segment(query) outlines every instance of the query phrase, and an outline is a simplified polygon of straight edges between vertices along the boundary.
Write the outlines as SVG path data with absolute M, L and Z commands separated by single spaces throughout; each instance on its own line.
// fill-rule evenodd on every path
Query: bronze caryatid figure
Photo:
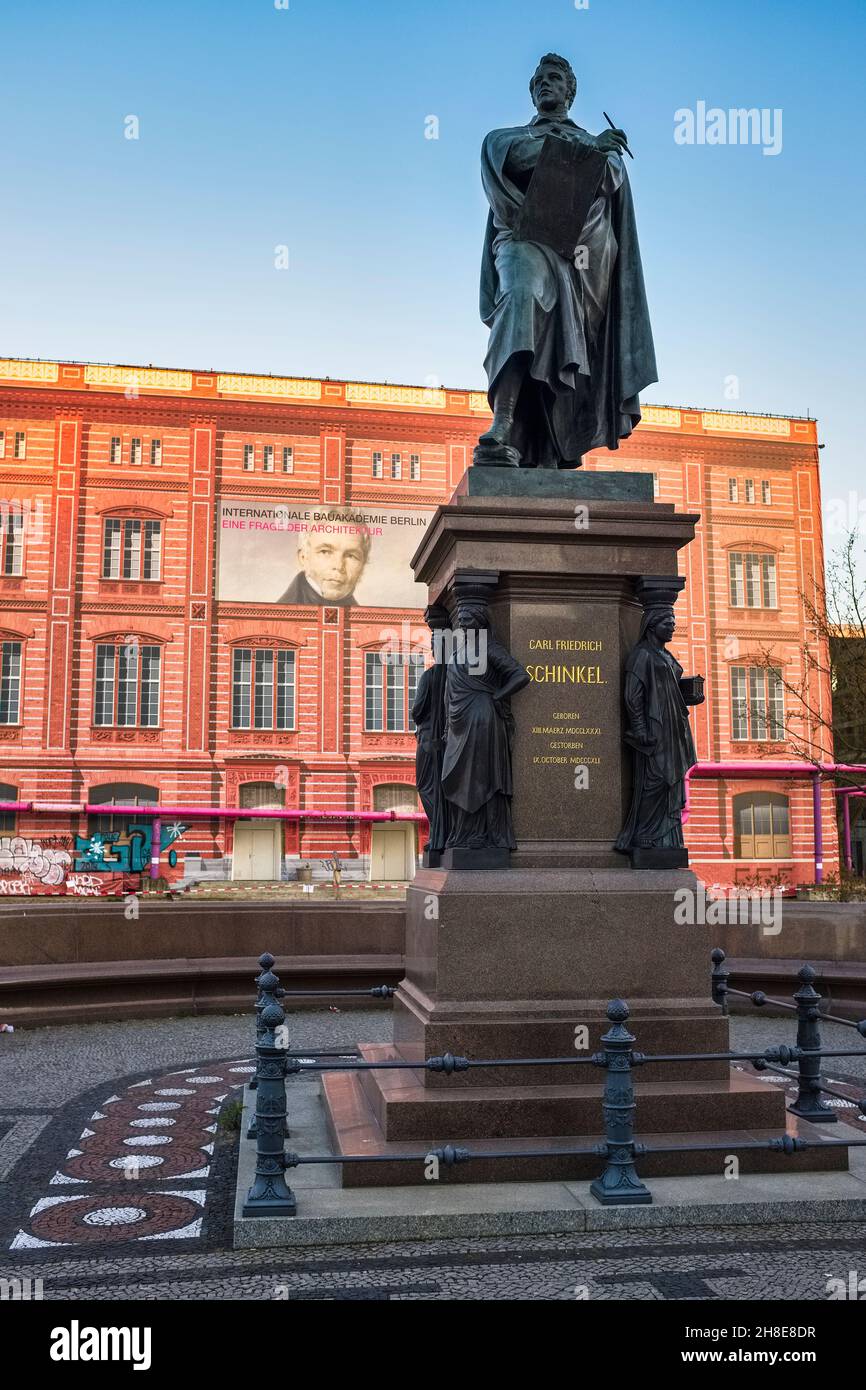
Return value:
M 511 851 L 517 847 L 511 817 L 513 721 L 510 698 L 529 683 L 530 675 L 496 638 L 491 627 L 488 605 L 489 586 L 469 580 L 456 582 L 457 610 L 455 628 L 447 657 L 445 685 L 446 730 L 441 782 L 446 802 L 448 834 L 441 862 L 443 868 L 484 869 L 508 868 Z
M 490 330 L 486 367 L 493 421 L 474 449 L 474 465 L 577 468 L 585 452 L 600 447 L 615 449 L 640 421 L 639 391 L 658 379 L 631 194 L 621 152 L 627 148 L 624 132 L 610 128 L 595 136 L 575 124 L 567 115 L 576 94 L 576 77 L 566 59 L 550 53 L 541 59 L 529 86 L 537 114 L 527 125 L 494 130 L 484 139 L 481 176 L 490 207 L 482 260 L 480 300 L 481 317 Z
M 630 856 L 632 868 L 684 868 L 689 862 L 682 831 L 686 775 L 697 759 L 689 723 L 689 706 L 703 703 L 703 677 L 683 677 L 683 669 L 666 647 L 676 629 L 673 605 L 685 582 L 684 578 L 653 578 L 638 580 L 637 595 L 644 609 L 638 641 L 625 663 L 624 698 L 627 720 L 625 742 L 633 750 L 634 776 L 631 807 L 615 848 Z
M 424 612 L 425 621 L 431 630 L 434 661 L 419 677 L 411 713 L 416 729 L 416 787 L 428 821 L 428 840 L 423 852 L 423 867 L 439 867 L 448 832 L 447 806 L 441 783 L 445 727 L 445 683 L 447 666 L 442 658 L 446 644 L 442 639 L 451 637 L 449 612 L 443 605 L 429 605 Z

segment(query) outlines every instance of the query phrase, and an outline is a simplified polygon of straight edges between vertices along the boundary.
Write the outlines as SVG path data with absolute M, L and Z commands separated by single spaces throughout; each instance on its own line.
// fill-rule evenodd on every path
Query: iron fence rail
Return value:
M 832 1123 L 838 1118 L 821 1099 L 822 1094 L 849 1099 L 821 1081 L 822 1058 L 866 1057 L 866 1048 L 823 1048 L 820 1032 L 820 996 L 814 988 L 816 973 L 808 964 L 801 967 L 793 1005 L 729 989 L 724 951 L 717 947 L 712 953 L 712 998 L 726 1014 L 729 993 L 750 998 L 758 1007 L 769 1002 L 797 1013 L 798 1025 L 796 1044 L 780 1044 L 759 1050 L 680 1053 L 643 1053 L 635 1050 L 636 1039 L 626 1026 L 630 1011 L 623 999 L 612 1000 L 607 1007 L 608 1028 L 601 1038 L 602 1050 L 585 1056 L 476 1059 L 448 1052 L 431 1058 L 368 1060 L 349 1053 L 289 1050 L 281 998 L 337 993 L 389 998 L 395 991 L 389 986 L 340 991 L 285 991 L 273 971 L 274 957 L 266 951 L 260 958 L 261 973 L 256 980 L 256 1073 L 249 1086 L 256 1091 L 256 1112 L 247 1134 L 257 1142 L 255 1176 L 242 1212 L 246 1216 L 295 1215 L 298 1203 L 284 1176 L 287 1169 L 310 1165 L 416 1164 L 449 1166 L 474 1161 L 595 1157 L 604 1161 L 601 1173 L 590 1185 L 591 1194 L 603 1205 L 647 1204 L 653 1197 L 637 1172 L 636 1159 L 656 1154 L 741 1153 L 761 1151 L 792 1155 L 811 1149 L 866 1146 L 866 1137 L 807 1139 L 790 1133 L 759 1140 L 647 1145 L 635 1139 L 633 1069 L 642 1065 L 709 1061 L 750 1063 L 757 1071 L 769 1070 L 798 1081 L 798 1095 L 788 1110 L 813 1122 Z M 309 1072 L 423 1071 L 449 1076 L 477 1068 L 593 1066 L 606 1071 L 601 1101 L 605 1138 L 592 1146 L 477 1150 L 449 1143 L 419 1152 L 345 1155 L 286 1153 L 286 1076 Z M 866 1036 L 866 1024 L 840 1020 Z M 865 1096 L 855 1103 L 866 1116 Z M 785 1069 L 796 1062 L 797 1074 Z

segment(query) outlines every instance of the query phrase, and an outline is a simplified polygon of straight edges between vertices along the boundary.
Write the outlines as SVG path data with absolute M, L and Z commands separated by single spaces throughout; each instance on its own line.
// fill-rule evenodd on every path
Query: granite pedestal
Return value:
M 449 1052 L 475 1059 L 540 1059 L 540 1065 L 475 1069 L 451 1075 L 409 1070 L 326 1077 L 322 1090 L 336 1151 L 389 1154 L 445 1142 L 542 1150 L 597 1143 L 603 1132 L 601 1096 L 604 1073 L 588 1065 L 544 1065 L 544 1058 L 585 1056 L 599 1050 L 609 999 L 623 997 L 632 1009 L 629 1025 L 643 1053 L 718 1052 L 728 1050 L 728 1022 L 710 999 L 710 927 L 680 925 L 675 919 L 676 896 L 695 892 L 697 881 L 687 867 L 636 870 L 613 847 L 630 803 L 631 769 L 622 744 L 622 669 L 641 622 L 634 582 L 640 577 L 676 575 L 678 552 L 691 541 L 698 518 L 653 501 L 648 475 L 471 468 L 449 505 L 438 510 L 412 563 L 417 579 L 429 585 L 430 600 L 454 609 L 456 583 L 468 576 L 488 585 L 493 628 L 499 640 L 530 671 L 531 683 L 514 698 L 513 815 L 517 845 L 508 868 L 479 871 L 443 865 L 420 869 L 407 894 L 406 975 L 394 998 L 394 1048 L 363 1048 L 367 1060 L 419 1060 Z M 680 1143 L 728 1140 L 734 1153 L 748 1135 L 786 1132 L 784 1099 L 753 1074 L 710 1061 L 646 1065 L 635 1072 L 637 1138 L 681 1135 Z M 471 1163 L 465 1180 L 502 1180 L 508 1163 L 514 1175 L 534 1180 L 586 1169 L 586 1162 L 541 1157 Z M 745 1168 L 845 1166 L 844 1148 L 795 1155 L 743 1155 Z M 378 1181 L 425 1181 L 418 1165 L 344 1165 L 344 1184 Z M 723 1156 L 656 1155 L 647 1172 L 716 1172 Z

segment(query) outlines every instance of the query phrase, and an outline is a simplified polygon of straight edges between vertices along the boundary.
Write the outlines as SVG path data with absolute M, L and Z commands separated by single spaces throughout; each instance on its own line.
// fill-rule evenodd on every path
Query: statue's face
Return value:
M 457 620 L 458 627 L 467 630 L 474 630 L 479 629 L 484 625 L 482 616 L 479 610 L 470 606 L 464 607 L 458 607 Z
M 666 645 L 672 638 L 676 629 L 675 619 L 672 612 L 670 615 L 660 619 L 655 625 L 654 629 L 659 641 Z
M 567 109 L 569 104 L 568 75 L 560 65 L 551 63 L 541 63 L 532 78 L 531 93 L 537 112 L 547 112 L 562 108 Z

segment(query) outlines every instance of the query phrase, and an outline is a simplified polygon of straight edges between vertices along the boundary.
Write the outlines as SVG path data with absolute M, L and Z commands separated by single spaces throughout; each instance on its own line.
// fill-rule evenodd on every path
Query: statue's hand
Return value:
M 628 142 L 625 132 L 620 129 L 607 129 L 595 137 L 596 147 L 602 152 L 606 154 L 616 153 L 621 155 Z

